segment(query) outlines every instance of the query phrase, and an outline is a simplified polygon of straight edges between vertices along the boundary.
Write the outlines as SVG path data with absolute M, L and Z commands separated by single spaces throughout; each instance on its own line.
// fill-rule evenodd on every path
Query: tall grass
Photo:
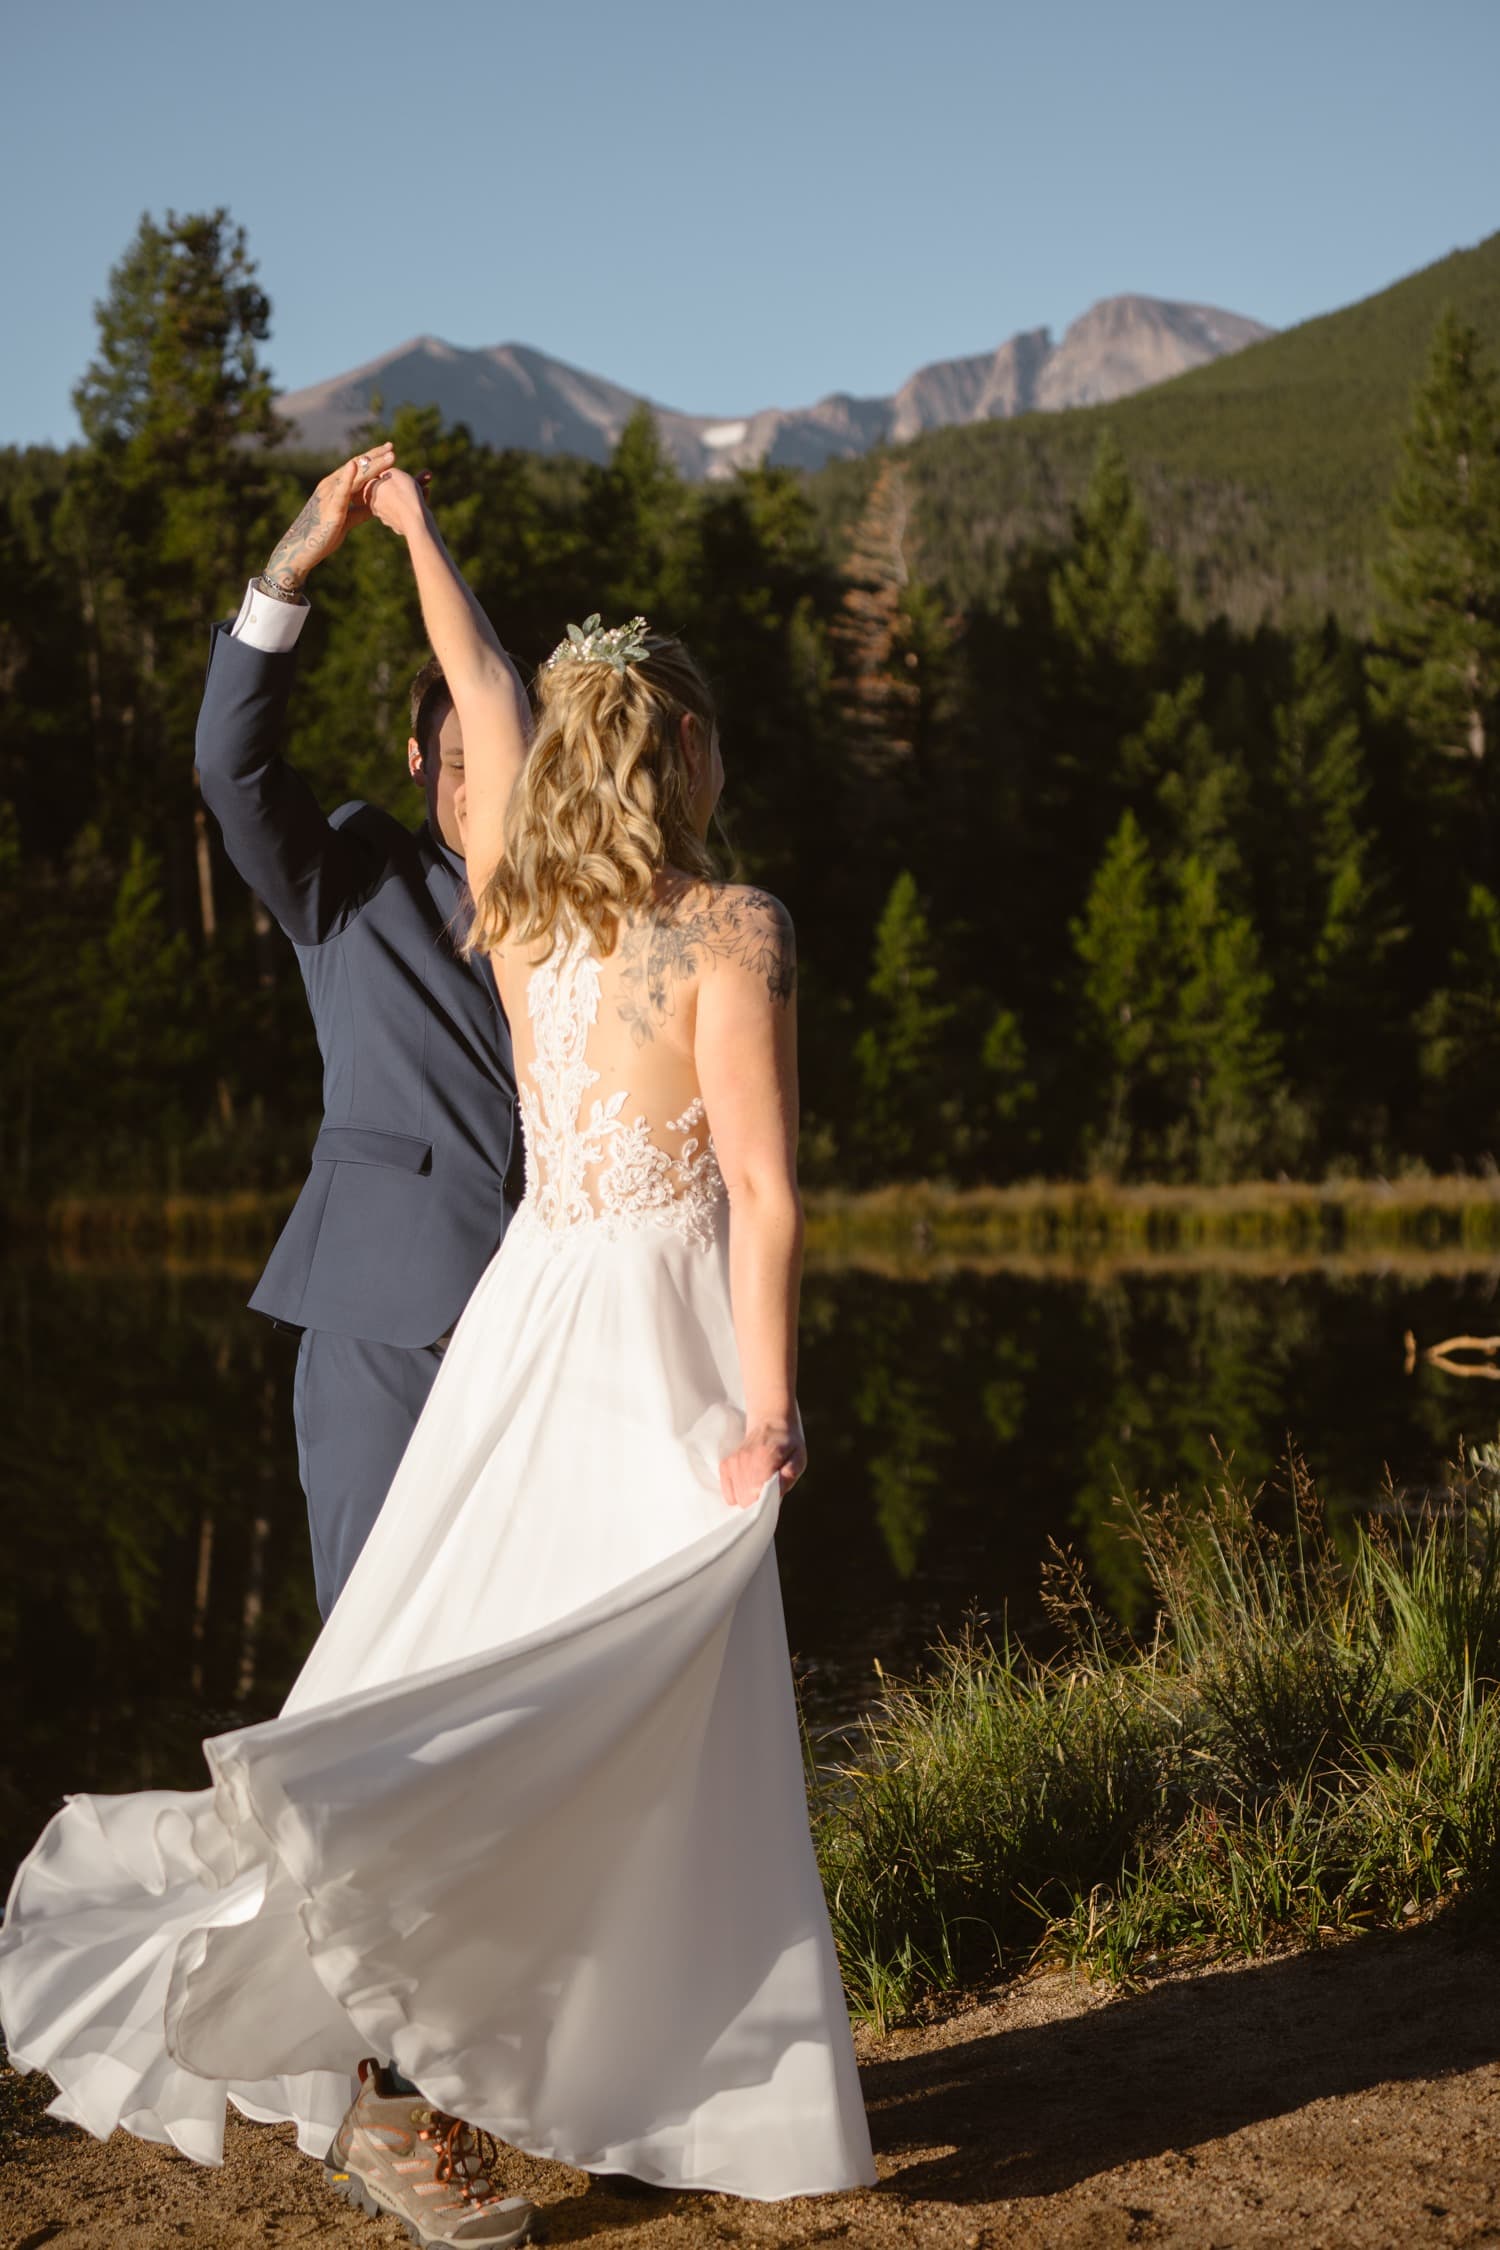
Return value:
M 849 1997 L 856 2010 L 882 2023 L 937 1989 L 976 1982 L 1045 1952 L 1119 1977 L 1183 1949 L 1246 1953 L 1402 1920 L 1460 1894 L 1500 1894 L 1500 1507 L 1492 1460 L 1460 1479 L 1446 1508 L 1397 1527 L 1382 1519 L 1334 1533 L 1299 1462 L 1290 1463 L 1290 1522 L 1275 1530 L 1232 1480 L 1202 1501 L 1126 1509 L 1156 1601 L 1155 1625 L 1146 1643 L 1127 1643 L 1090 1599 L 1076 1565 L 1059 1556 L 1045 1592 L 1063 1647 L 1046 1662 L 973 1635 L 939 1649 L 923 1678 L 887 1684 L 845 1763 L 819 1777 L 815 1802 L 820 1857 Z

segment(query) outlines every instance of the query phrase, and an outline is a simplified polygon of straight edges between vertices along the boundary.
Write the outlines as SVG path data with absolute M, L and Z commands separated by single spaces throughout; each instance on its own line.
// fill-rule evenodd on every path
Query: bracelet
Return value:
M 282 587 L 262 573 L 252 581 L 253 590 L 284 603 L 304 606 L 305 598 L 300 591 L 293 591 Z

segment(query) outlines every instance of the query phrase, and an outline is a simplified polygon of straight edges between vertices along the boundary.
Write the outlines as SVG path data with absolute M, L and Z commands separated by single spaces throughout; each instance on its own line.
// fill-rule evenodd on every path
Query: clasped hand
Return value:
M 272 554 L 264 573 L 265 580 L 287 597 L 299 596 L 309 572 L 337 550 L 350 528 L 374 516 L 404 537 L 422 514 L 422 493 L 430 473 L 414 478 L 396 468 L 394 444 L 387 441 L 349 459 L 321 479 Z
M 408 539 L 425 518 L 425 489 L 430 479 L 430 471 L 415 477 L 392 464 L 377 473 L 366 489 L 366 501 L 371 515 L 398 536 Z

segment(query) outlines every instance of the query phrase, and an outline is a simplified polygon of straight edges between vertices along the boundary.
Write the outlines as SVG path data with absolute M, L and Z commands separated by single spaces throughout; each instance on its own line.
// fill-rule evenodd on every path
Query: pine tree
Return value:
M 1037 1093 L 1021 1022 L 1014 1011 L 1001 1005 L 995 1010 L 980 1046 L 979 1061 L 986 1098 L 983 1139 L 988 1177 L 1002 1177 L 1018 1168 L 1022 1159 L 1031 1153 Z
M 1348 1148 L 1359 1112 L 1384 1107 L 1390 1062 L 1388 962 L 1400 935 L 1377 864 L 1375 841 L 1366 817 L 1367 789 L 1358 718 L 1344 670 L 1318 640 L 1302 640 L 1295 649 L 1289 695 L 1273 712 L 1275 755 L 1270 775 L 1271 821 L 1263 892 L 1276 1013 L 1292 1078 L 1310 1097 L 1330 1135 L 1329 1148 Z
M 1272 891 L 1277 945 L 1291 975 L 1312 976 L 1325 946 L 1334 887 L 1349 892 L 1351 870 L 1362 874 L 1370 843 L 1362 819 L 1366 795 L 1357 718 L 1338 668 L 1316 641 L 1302 640 L 1295 649 L 1289 695 L 1273 711 L 1275 754 L 1271 775 L 1275 829 Z
M 1242 881 L 1242 868 L 1234 837 L 1242 822 L 1247 793 L 1245 772 L 1238 756 L 1219 745 L 1205 715 L 1205 683 L 1201 674 L 1193 672 L 1173 687 L 1159 690 L 1153 698 L 1144 726 L 1123 745 L 1122 765 L 1129 778 L 1152 791 L 1147 807 L 1163 871 L 1174 871 L 1189 857 L 1214 868 L 1230 892 Z
M 264 444 L 284 434 L 273 410 L 270 382 L 255 347 L 269 335 L 270 302 L 257 284 L 245 234 L 222 208 L 208 214 L 168 215 L 163 228 L 144 215 L 132 246 L 111 273 L 109 296 L 95 308 L 99 337 L 98 354 L 73 392 L 86 441 L 111 455 L 132 479 L 171 461 L 184 475 L 196 467 L 222 473 L 225 439 Z M 171 493 L 163 501 L 188 503 L 199 513 L 195 495 Z
M 1053 836 L 1053 848 L 1087 867 L 1096 866 L 1122 812 L 1129 806 L 1150 820 L 1148 801 L 1183 730 L 1195 724 L 1197 710 L 1179 702 L 1175 660 L 1179 636 L 1177 592 L 1170 563 L 1153 545 L 1149 525 L 1116 442 L 1106 431 L 1098 446 L 1085 496 L 1073 510 L 1070 546 L 1047 578 L 1049 684 L 1043 784 L 1037 812 Z
M 1172 1143 L 1201 1181 L 1212 1183 L 1235 1178 L 1271 1160 L 1292 1130 L 1281 1093 L 1278 1043 L 1268 1021 L 1271 987 L 1252 920 L 1225 905 L 1218 873 L 1192 857 L 1180 869 L 1166 935 L 1175 970 L 1171 1042 L 1176 1116 Z
M 609 464 L 596 483 L 593 511 L 597 548 L 593 564 L 599 591 L 589 606 L 625 616 L 634 613 L 674 618 L 686 591 L 674 567 L 681 558 L 683 533 L 690 510 L 686 487 L 664 448 L 654 412 L 644 403 L 634 409 L 624 425 Z
M 1072 926 L 1074 951 L 1082 970 L 1081 1000 L 1084 1066 L 1098 1093 L 1094 1107 L 1099 1121 L 1090 1143 L 1091 1161 L 1111 1176 L 1126 1172 L 1139 1152 L 1142 1135 L 1141 1097 L 1148 1078 L 1160 1068 L 1165 997 L 1161 915 L 1154 896 L 1154 870 L 1145 837 L 1133 814 L 1126 812 L 1106 849 L 1081 915 Z
M 857 1135 L 871 1177 L 888 1178 L 941 1165 L 946 1152 L 941 1044 L 954 1007 L 935 996 L 941 981 L 929 926 L 912 874 L 903 871 L 895 880 L 876 930 L 872 971 L 867 988 L 871 1016 L 855 1042 L 854 1059 L 858 1092 Z
M 1418 1020 L 1420 1069 L 1433 1115 L 1428 1128 L 1431 1148 L 1442 1162 L 1451 1162 L 1455 1155 L 1500 1154 L 1500 948 L 1500 899 L 1487 887 L 1476 883 L 1469 890 L 1463 928 L 1442 986 L 1431 995 Z M 1462 1136 L 1455 1148 L 1455 1128 Z
M 1428 372 L 1415 397 L 1388 519 L 1388 548 L 1376 574 L 1379 598 L 1371 672 L 1380 712 L 1401 718 L 1423 747 L 1480 764 L 1496 749 L 1500 706 L 1500 398 L 1477 333 L 1449 309 L 1438 323 Z
M 120 740 L 111 746 L 115 828 L 145 825 L 168 855 L 180 912 L 183 901 L 191 745 L 208 624 L 232 603 L 270 528 L 275 479 L 266 454 L 283 433 L 256 346 L 268 337 L 270 304 L 257 284 L 244 233 L 220 210 L 154 221 L 146 215 L 96 311 L 99 351 L 73 394 L 88 446 L 72 479 L 65 533 L 77 555 L 103 680 L 102 705 L 120 714 Z M 198 807 L 190 865 L 204 936 L 214 936 L 218 920 L 209 833 Z
M 714 684 L 733 770 L 727 808 L 728 824 L 747 875 L 775 891 L 803 888 L 798 903 L 799 936 L 811 943 L 821 922 L 831 937 L 847 927 L 854 870 L 827 865 L 817 886 L 799 884 L 806 837 L 842 827 L 849 766 L 837 752 L 825 688 L 829 660 L 822 618 L 832 606 L 832 573 L 802 481 L 786 471 L 760 468 L 704 490 L 691 529 L 690 578 L 679 625 Z
M 15 806 L 21 852 L 60 855 L 89 813 L 97 779 L 92 755 L 96 717 L 90 692 L 87 636 L 81 611 L 76 566 L 61 540 L 58 521 L 66 474 L 65 457 L 42 447 L 0 456 L 0 803 Z
M 158 863 L 137 839 L 120 878 L 106 930 L 79 949 L 83 985 L 96 996 L 91 1025 L 91 1078 L 110 1089 L 109 1118 L 116 1136 L 133 1141 L 130 1166 L 164 1160 L 163 1186 L 177 1188 L 177 1155 L 199 1103 L 216 1083 L 222 1025 L 214 1009 L 202 1007 L 195 962 L 187 936 L 168 931 Z M 227 1099 L 220 1095 L 220 1116 L 227 1119 Z
M 1074 511 L 1071 550 L 1050 577 L 1049 594 L 1055 630 L 1105 694 L 1122 673 L 1149 674 L 1159 665 L 1176 626 L 1178 609 L 1175 581 L 1168 559 L 1153 546 L 1149 524 L 1134 490 L 1124 458 L 1111 433 L 1101 437 L 1083 500 Z

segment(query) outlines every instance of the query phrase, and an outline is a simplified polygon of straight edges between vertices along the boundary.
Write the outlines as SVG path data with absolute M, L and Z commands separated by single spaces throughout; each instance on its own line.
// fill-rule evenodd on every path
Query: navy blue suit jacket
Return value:
M 501 1238 L 510 1208 L 507 1187 L 517 1131 L 512 1043 L 491 970 L 459 952 L 453 921 L 468 908 L 461 867 L 425 825 L 414 833 L 374 805 L 354 801 L 326 818 L 307 783 L 284 762 L 279 746 L 296 654 L 258 651 L 215 627 L 195 749 L 203 797 L 220 823 L 229 857 L 294 943 L 323 1059 L 324 1121 L 313 1148 L 310 1174 L 250 1301 L 254 1308 L 289 1324 L 408 1347 L 427 1346 L 451 1327 Z

